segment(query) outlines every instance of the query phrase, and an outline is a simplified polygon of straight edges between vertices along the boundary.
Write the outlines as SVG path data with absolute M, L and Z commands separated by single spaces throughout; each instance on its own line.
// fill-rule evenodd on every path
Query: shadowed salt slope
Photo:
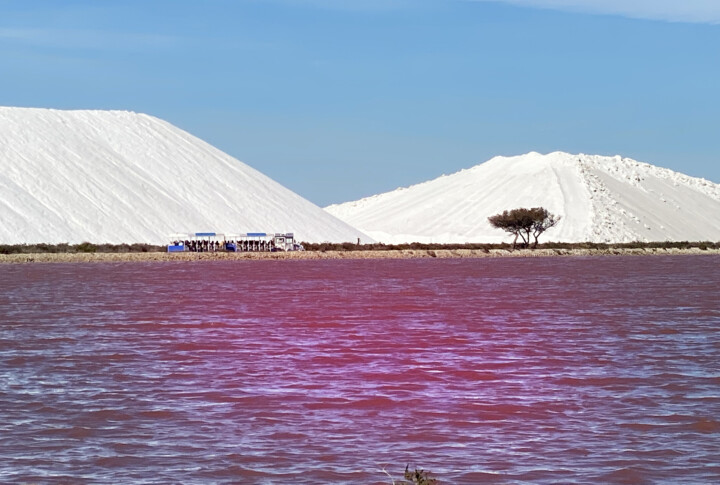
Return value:
M 491 227 L 487 220 L 489 216 L 512 208 L 542 206 L 563 217 L 558 226 L 547 231 L 542 240 L 576 242 L 683 241 L 720 240 L 720 185 L 627 158 L 569 154 L 560 152 L 544 155 L 535 152 L 515 157 L 496 157 L 475 167 L 420 184 L 355 201 L 327 207 L 327 211 L 380 241 L 394 243 L 414 241 L 448 243 L 509 241 L 507 234 Z
M 67 111 L 43 109 L 0 107 L 0 243 L 78 243 L 84 241 L 100 243 L 166 243 L 169 233 L 211 231 L 228 233 L 293 231 L 299 239 L 312 242 L 370 240 L 365 235 L 254 169 L 171 124 L 148 115 L 121 111 Z

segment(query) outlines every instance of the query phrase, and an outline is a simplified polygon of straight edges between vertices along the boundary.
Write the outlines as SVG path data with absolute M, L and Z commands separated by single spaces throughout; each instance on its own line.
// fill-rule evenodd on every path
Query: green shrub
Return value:
M 19 245 L 0 245 L 0 254 L 20 254 L 21 252 L 21 246 Z
M 74 248 L 76 252 L 85 253 L 93 253 L 97 252 L 98 247 L 95 245 L 89 242 L 82 242 L 84 243 L 76 244 Z

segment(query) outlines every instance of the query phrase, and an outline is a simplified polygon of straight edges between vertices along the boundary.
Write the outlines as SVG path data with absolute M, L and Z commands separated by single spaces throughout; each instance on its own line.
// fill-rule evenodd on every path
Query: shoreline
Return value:
M 0 264 L 56 263 L 123 262 L 179 262 L 259 260 L 327 260 L 350 259 L 450 259 L 477 258 L 521 258 L 554 257 L 617 256 L 688 255 L 720 255 L 720 249 L 640 248 L 609 248 L 607 249 L 520 249 L 513 251 L 502 249 L 437 249 L 433 250 L 417 249 L 391 250 L 343 251 L 262 252 L 173 253 L 159 252 L 97 253 L 48 253 L 0 254 Z

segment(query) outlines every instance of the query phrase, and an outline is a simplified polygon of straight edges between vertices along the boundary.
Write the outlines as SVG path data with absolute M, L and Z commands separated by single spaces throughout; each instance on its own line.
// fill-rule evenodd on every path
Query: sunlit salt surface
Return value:
M 391 483 L 382 468 L 399 478 L 407 463 L 431 470 L 444 483 L 716 483 L 720 477 L 720 258 L 715 256 L 366 261 L 250 261 L 178 263 L 3 265 L 0 274 L 0 483 Z

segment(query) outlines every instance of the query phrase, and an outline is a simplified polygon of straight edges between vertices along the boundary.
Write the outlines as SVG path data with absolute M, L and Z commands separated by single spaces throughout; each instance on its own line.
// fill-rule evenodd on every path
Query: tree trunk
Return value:
M 523 240 L 523 247 L 525 248 L 529 247 L 530 241 L 530 231 L 526 230 L 524 235 L 522 232 L 520 233 Z

